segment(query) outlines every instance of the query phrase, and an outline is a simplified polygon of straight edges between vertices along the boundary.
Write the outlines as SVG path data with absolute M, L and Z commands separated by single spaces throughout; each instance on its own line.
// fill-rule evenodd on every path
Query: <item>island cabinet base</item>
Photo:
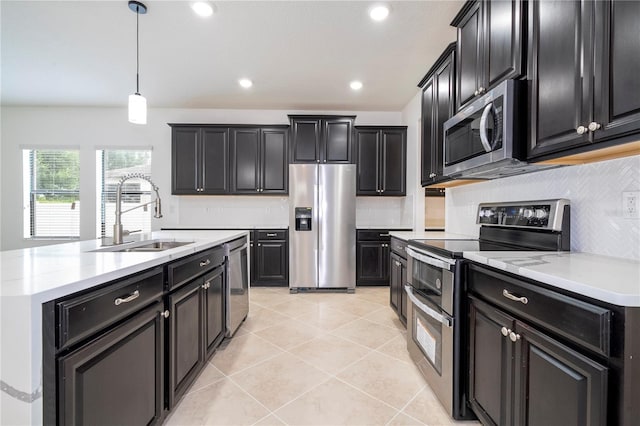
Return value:
M 162 298 L 164 282 L 163 268 L 159 267 L 64 299 L 51 301 L 43 305 L 43 424 L 71 425 L 156 424 L 164 418 L 164 390 L 165 318 Z M 103 313 L 110 309 L 110 316 Z

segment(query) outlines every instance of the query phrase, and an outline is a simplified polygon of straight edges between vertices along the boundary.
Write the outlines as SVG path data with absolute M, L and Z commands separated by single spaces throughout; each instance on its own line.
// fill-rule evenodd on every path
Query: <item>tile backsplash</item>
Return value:
M 571 203 L 571 250 L 576 251 L 640 260 L 640 219 L 624 218 L 622 214 L 622 193 L 626 191 L 640 191 L 640 155 L 624 158 L 582 165 L 570 166 L 447 189 L 446 206 L 446 231 L 478 236 L 479 226 L 475 224 L 475 219 L 478 203 L 485 202 L 518 201 L 563 198 L 569 199 Z

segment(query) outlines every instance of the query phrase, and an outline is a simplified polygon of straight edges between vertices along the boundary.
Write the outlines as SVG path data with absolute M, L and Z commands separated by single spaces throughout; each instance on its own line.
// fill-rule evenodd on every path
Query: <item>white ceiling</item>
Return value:
M 449 42 L 455 41 L 455 30 L 448 25 L 464 1 L 392 1 L 390 17 L 382 23 L 371 21 L 367 12 L 373 1 L 215 1 L 216 14 L 208 19 L 195 16 L 188 1 L 146 1 L 148 13 L 140 16 L 140 91 L 147 99 L 150 107 L 193 108 L 238 108 L 400 111 L 416 92 L 416 85 Z M 135 13 L 129 10 L 126 1 L 2 1 L 0 5 L 1 23 L 1 101 L 3 105 L 125 106 L 129 95 L 135 91 Z M 242 89 L 236 82 L 241 77 L 251 78 L 255 85 L 249 90 Z M 349 89 L 349 81 L 359 79 L 365 85 L 358 93 Z

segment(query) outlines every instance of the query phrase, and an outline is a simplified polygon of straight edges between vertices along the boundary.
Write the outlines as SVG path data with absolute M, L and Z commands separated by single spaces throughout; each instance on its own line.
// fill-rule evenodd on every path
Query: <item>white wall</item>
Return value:
M 478 235 L 478 225 L 474 225 L 478 202 L 489 202 L 565 198 L 571 201 L 571 250 L 640 260 L 640 219 L 622 218 L 622 191 L 640 191 L 640 156 L 635 156 L 583 165 L 571 166 L 447 189 L 446 206 L 446 231 Z
M 408 126 L 407 133 L 407 197 L 411 196 L 412 206 L 412 229 L 418 231 L 424 230 L 425 226 L 425 202 L 424 191 L 421 185 L 421 131 L 422 92 L 419 89 L 416 94 L 405 107 L 402 112 L 402 122 Z
M 166 123 L 284 124 L 288 124 L 287 114 L 343 114 L 356 115 L 356 125 L 402 125 L 403 121 L 401 112 L 339 111 L 230 110 L 200 109 L 149 109 L 147 126 L 128 124 L 126 108 L 3 107 L 1 113 L 1 134 L 0 185 L 2 196 L 2 211 L 0 233 L 0 243 L 3 250 L 41 245 L 42 241 L 23 240 L 22 164 L 21 148 L 61 146 L 79 148 L 81 163 L 81 191 L 82 210 L 80 231 L 82 240 L 95 238 L 97 214 L 95 207 L 95 150 L 107 147 L 149 147 L 153 148 L 151 177 L 159 187 L 163 203 L 164 219 L 152 219 L 152 228 L 169 227 L 213 227 L 288 226 L 287 197 L 254 196 L 250 197 L 171 196 L 170 165 L 170 128 Z M 407 197 L 390 198 L 359 197 L 356 204 L 357 226 L 389 226 L 412 228 L 415 190 L 409 183 Z M 416 175 L 410 163 L 406 176 Z M 410 151 L 417 149 L 409 142 Z

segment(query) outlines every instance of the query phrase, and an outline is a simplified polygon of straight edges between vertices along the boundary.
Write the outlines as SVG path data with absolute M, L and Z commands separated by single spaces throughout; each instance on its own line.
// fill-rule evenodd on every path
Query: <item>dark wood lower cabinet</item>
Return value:
M 251 279 L 252 285 L 259 286 L 288 286 L 289 251 L 288 242 L 288 229 L 269 229 L 267 230 L 255 230 L 253 239 L 252 254 L 253 258 L 251 261 L 252 266 L 251 275 Z
M 169 330 L 169 408 L 171 409 L 184 393 L 196 376 L 204 362 L 204 354 L 202 337 L 203 327 L 203 288 L 204 280 L 200 278 L 184 286 L 168 296 L 168 301 L 171 324 Z
M 482 422 L 489 425 L 603 425 L 607 424 L 607 367 L 582 354 L 498 309 L 472 297 L 470 304 L 470 383 L 469 396 L 471 406 Z
M 406 260 L 394 253 L 390 254 L 390 302 L 391 306 L 396 312 L 402 322 L 406 325 L 407 317 L 407 296 L 404 288 L 407 278 L 407 271 Z
M 389 274 L 390 254 L 388 243 L 372 241 L 357 242 L 357 285 L 389 285 L 390 272 Z
M 225 287 L 224 284 L 224 267 L 220 267 L 204 277 L 204 296 L 203 300 L 204 306 L 203 310 L 205 317 L 204 324 L 205 328 L 204 335 L 205 339 L 206 355 L 207 358 L 213 354 L 218 345 L 224 337 L 225 329 L 224 294 Z
M 105 334 L 81 347 L 58 359 L 59 375 L 58 424 L 97 425 L 148 425 L 158 423 L 162 420 L 164 404 L 163 362 L 164 346 L 164 318 L 161 314 L 164 306 L 160 303 L 155 303 Z

